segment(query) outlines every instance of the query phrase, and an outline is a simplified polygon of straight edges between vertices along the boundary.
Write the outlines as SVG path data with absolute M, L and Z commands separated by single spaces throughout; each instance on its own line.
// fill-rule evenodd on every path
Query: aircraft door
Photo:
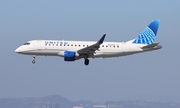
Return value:
M 43 44 L 41 40 L 37 40 L 37 49 L 39 50 L 43 48 Z
M 122 45 L 122 51 L 123 53 L 126 52 L 126 43 L 123 42 Z

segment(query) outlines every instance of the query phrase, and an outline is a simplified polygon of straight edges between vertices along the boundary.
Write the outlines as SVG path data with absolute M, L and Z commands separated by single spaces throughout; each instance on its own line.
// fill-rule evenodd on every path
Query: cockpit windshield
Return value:
M 22 45 L 31 45 L 29 44 L 31 43 L 27 42 Z

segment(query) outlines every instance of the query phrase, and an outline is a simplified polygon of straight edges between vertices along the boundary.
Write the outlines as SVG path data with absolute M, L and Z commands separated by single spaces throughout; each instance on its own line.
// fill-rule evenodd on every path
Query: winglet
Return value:
M 106 34 L 105 33 L 97 43 L 100 44 L 102 44 L 105 38 Z

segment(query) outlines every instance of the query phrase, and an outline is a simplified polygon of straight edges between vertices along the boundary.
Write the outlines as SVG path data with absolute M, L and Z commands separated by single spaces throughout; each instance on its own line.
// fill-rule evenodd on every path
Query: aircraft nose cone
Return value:
M 21 52 L 20 51 L 20 48 L 18 48 L 14 51 L 17 53 Z

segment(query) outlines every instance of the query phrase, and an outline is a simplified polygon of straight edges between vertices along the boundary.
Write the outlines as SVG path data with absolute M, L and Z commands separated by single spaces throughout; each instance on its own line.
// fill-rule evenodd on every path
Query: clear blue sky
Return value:
M 67 1 L 55 0 L 51 1 L 47 0 L 0 0 L 0 32 L 1 42 L 0 47 L 1 51 L 0 62 L 1 66 L 0 71 L 0 98 L 11 97 L 36 97 L 57 94 L 65 97 L 72 101 L 81 100 L 89 100 L 102 102 L 110 100 L 140 100 L 151 101 L 174 102 L 180 102 L 180 98 L 179 94 L 180 88 L 180 68 L 179 66 L 180 62 L 179 58 L 180 52 L 179 48 L 180 44 L 179 28 L 180 22 L 179 6 L 180 2 L 179 0 L 168 1 L 160 0 L 137 0 L 133 1 L 121 0 L 95 0 L 87 1 L 81 0 Z M 107 35 L 105 41 L 127 41 L 136 37 L 153 19 L 160 19 L 161 22 L 157 36 L 157 42 L 160 42 L 163 47 L 161 50 L 129 56 L 109 59 L 90 59 L 90 66 L 83 65 L 84 59 L 73 62 L 64 62 L 62 57 L 37 57 L 35 66 L 31 63 L 32 59 L 31 56 L 19 55 L 14 52 L 17 47 L 29 40 L 38 39 L 49 39 L 84 40 L 92 40 L 97 41 L 105 32 Z

